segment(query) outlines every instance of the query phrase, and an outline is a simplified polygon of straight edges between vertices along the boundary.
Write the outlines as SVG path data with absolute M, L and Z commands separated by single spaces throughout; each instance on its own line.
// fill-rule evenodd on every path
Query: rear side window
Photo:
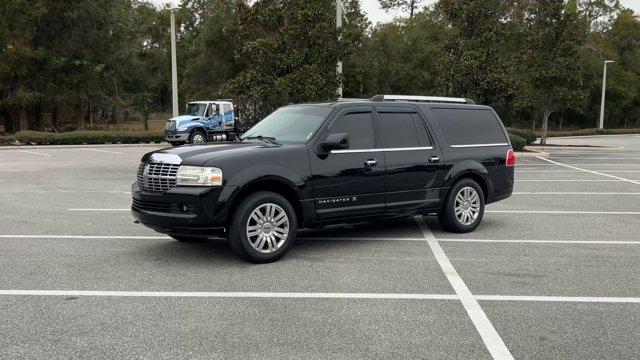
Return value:
M 363 112 L 361 113 L 352 113 L 346 114 L 336 120 L 332 125 L 330 131 L 332 133 L 348 133 L 349 139 L 349 149 L 374 149 L 375 139 L 371 112 Z
M 464 145 L 507 144 L 507 140 L 498 119 L 494 115 L 491 110 L 475 109 L 450 109 L 434 108 L 432 111 L 439 126 L 451 146 Z
M 396 148 L 419 147 L 419 140 L 414 118 L 412 113 L 399 113 L 383 112 L 378 114 L 382 124 L 383 131 L 382 135 L 385 148 Z

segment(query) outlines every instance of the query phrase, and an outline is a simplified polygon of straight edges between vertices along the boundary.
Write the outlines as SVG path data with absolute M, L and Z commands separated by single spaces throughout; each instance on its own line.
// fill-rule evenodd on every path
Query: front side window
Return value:
M 401 113 L 383 112 L 378 114 L 382 123 L 384 147 L 387 148 L 398 148 L 419 147 L 420 145 L 418 135 L 415 124 L 414 118 L 412 113 Z
M 374 148 L 375 142 L 375 138 L 371 112 L 363 112 L 359 113 L 350 113 L 342 116 L 333 123 L 330 129 L 330 133 L 347 133 L 349 137 L 349 149 L 370 149 Z
M 246 139 L 250 137 L 271 137 L 280 142 L 295 142 L 304 143 L 310 139 L 328 116 L 332 108 L 325 106 L 302 105 L 283 107 L 277 110 L 258 123 L 243 135 L 241 139 Z
M 207 106 L 206 104 L 189 103 L 187 107 L 186 115 L 195 116 L 204 116 Z

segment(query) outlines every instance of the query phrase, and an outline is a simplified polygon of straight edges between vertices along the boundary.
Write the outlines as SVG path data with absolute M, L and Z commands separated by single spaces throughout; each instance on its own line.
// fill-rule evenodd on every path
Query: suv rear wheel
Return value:
M 238 256 L 248 261 L 256 263 L 264 263 L 276 261 L 285 255 L 289 250 L 295 239 L 297 231 L 297 220 L 295 211 L 289 201 L 280 195 L 272 192 L 261 191 L 252 194 L 243 200 L 235 211 L 230 225 L 229 242 L 231 247 Z
M 452 188 L 447 196 L 445 205 L 438 215 L 439 221 L 444 228 L 449 231 L 459 233 L 464 233 L 473 231 L 481 222 L 484 212 L 484 195 L 482 189 L 476 181 L 466 178 L 457 182 Z

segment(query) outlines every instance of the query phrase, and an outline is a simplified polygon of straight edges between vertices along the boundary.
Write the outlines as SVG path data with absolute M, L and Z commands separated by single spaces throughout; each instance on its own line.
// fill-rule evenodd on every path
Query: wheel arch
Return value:
M 442 194 L 441 203 L 443 203 L 454 184 L 462 179 L 467 178 L 474 180 L 481 188 L 483 192 L 485 203 L 490 199 L 493 192 L 493 186 L 489 179 L 488 171 L 485 166 L 478 162 L 474 161 L 464 161 L 455 165 L 449 172 L 445 178 L 445 183 L 444 187 L 448 190 Z
M 238 188 L 232 196 L 230 200 L 230 204 L 228 210 L 227 223 L 229 222 L 240 203 L 248 196 L 253 193 L 260 191 L 267 191 L 276 193 L 288 200 L 294 209 L 299 226 L 304 223 L 303 209 L 301 201 L 302 196 L 296 186 L 289 180 L 285 178 L 277 176 L 267 176 L 255 179 Z

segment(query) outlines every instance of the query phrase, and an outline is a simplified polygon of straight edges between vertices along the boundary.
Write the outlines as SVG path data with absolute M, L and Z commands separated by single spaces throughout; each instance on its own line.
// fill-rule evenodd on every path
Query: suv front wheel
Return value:
M 289 201 L 280 195 L 272 192 L 261 191 L 252 194 L 243 200 L 235 211 L 230 225 L 229 242 L 231 247 L 238 256 L 248 261 L 256 263 L 264 263 L 276 261 L 286 254 L 294 242 L 297 231 L 297 220 L 295 211 Z
M 459 233 L 465 233 L 473 231 L 481 222 L 484 212 L 485 205 L 483 192 L 478 183 L 471 179 L 466 178 L 459 181 L 452 187 L 446 198 L 443 209 L 438 214 L 438 218 L 441 225 L 448 231 Z

